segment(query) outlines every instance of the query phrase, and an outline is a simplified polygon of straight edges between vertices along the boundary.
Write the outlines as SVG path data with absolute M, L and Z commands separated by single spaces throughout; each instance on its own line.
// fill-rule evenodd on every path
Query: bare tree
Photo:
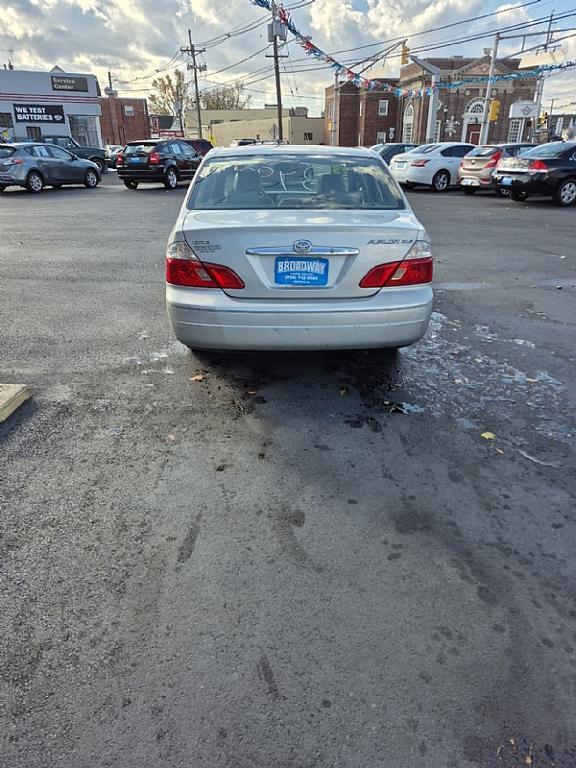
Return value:
M 208 110 L 231 109 L 243 109 L 248 107 L 251 96 L 244 96 L 244 87 L 242 83 L 237 83 L 231 86 L 216 87 L 202 94 L 200 96 L 202 109 Z
M 189 86 L 182 71 L 176 70 L 173 77 L 169 74 L 160 77 L 152 81 L 152 87 L 154 91 L 149 97 L 149 106 L 151 114 L 164 115 L 179 115 L 177 107 L 180 106 L 181 113 L 185 113 L 190 104 Z

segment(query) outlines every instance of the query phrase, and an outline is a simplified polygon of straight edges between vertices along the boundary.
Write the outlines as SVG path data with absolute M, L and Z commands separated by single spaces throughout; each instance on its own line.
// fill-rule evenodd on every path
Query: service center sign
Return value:
M 88 92 L 88 83 L 87 78 L 83 77 L 69 76 L 51 76 L 52 88 L 55 91 L 65 91 Z
M 59 105 L 14 104 L 15 120 L 21 123 L 56 123 L 64 124 L 65 121 L 63 107 Z

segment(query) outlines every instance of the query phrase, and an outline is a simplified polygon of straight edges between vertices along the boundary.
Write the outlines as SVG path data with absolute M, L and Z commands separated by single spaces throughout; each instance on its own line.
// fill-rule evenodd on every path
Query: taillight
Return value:
M 223 265 L 200 261 L 188 244 L 184 242 L 174 242 L 168 248 L 166 254 L 166 282 L 173 285 L 202 288 L 243 289 L 245 285 L 241 278 L 231 269 Z
M 379 265 L 370 270 L 360 282 L 359 286 L 365 288 L 376 288 L 413 285 L 429 283 L 433 278 L 433 259 L 429 243 L 425 241 L 415 241 L 405 258 L 401 261 L 391 262 Z
M 545 162 L 539 159 L 531 160 L 529 164 L 529 172 L 540 172 L 544 171 L 544 172 L 548 171 L 548 167 Z
M 418 159 L 420 160 L 416 160 L 412 161 L 411 165 L 414 167 L 424 167 L 429 161 L 429 159 Z
M 4 160 L 4 165 L 12 166 L 15 165 L 19 165 L 23 163 L 24 162 L 22 158 L 17 157 L 15 158 L 10 158 L 6 160 Z
M 116 165 L 122 165 L 124 161 L 123 155 L 122 153 L 118 153 L 115 161 Z
M 502 155 L 502 151 L 497 151 L 491 158 L 485 167 L 488 168 L 496 167 L 497 163 L 501 159 Z
M 149 154 L 149 164 L 152 165 L 160 164 L 161 162 L 160 154 L 154 151 Z

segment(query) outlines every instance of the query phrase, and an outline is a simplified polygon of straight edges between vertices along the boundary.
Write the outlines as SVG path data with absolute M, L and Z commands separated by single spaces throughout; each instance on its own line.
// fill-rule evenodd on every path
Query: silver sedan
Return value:
M 204 160 L 187 195 L 171 235 L 166 252 L 166 299 L 169 318 L 176 337 L 191 349 L 306 350 L 358 348 L 401 347 L 417 342 L 426 332 L 432 308 L 433 260 L 428 236 L 383 161 L 369 150 L 331 147 L 257 146 L 213 150 Z

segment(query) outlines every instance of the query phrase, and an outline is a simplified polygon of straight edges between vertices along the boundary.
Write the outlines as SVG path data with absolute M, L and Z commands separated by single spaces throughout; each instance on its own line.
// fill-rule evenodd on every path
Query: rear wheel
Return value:
M 165 178 L 164 185 L 166 189 L 171 190 L 176 189 L 178 182 L 178 177 L 176 172 L 174 168 L 169 168 L 166 173 Z
M 91 162 L 92 162 L 96 165 L 97 165 L 99 173 L 101 174 L 105 172 L 106 168 L 106 164 L 104 160 L 98 157 L 93 157 L 95 158 L 91 158 Z
M 527 192 L 523 191 L 510 191 L 510 196 L 514 201 L 518 202 L 522 202 L 526 200 L 528 196 Z
M 495 196 L 498 197 L 509 197 L 510 193 L 510 190 L 506 189 L 496 188 L 495 191 Z
M 130 180 L 124 180 L 124 185 L 129 189 L 130 189 L 134 190 L 138 188 L 138 182 L 137 182 Z
M 448 188 L 450 181 L 450 174 L 445 170 L 441 170 L 436 173 L 433 178 L 432 183 L 432 188 L 437 192 L 445 192 Z
M 31 171 L 28 175 L 26 182 L 26 188 L 28 192 L 34 193 L 38 193 L 42 191 L 44 187 L 44 181 L 42 177 L 39 173 L 35 171 Z
M 476 190 L 471 188 L 463 187 L 462 190 L 463 191 L 465 195 L 471 196 L 471 195 L 475 194 Z
M 574 205 L 576 201 L 576 180 L 568 179 L 561 183 L 556 189 L 553 197 L 556 204 L 563 207 Z
M 84 183 L 85 187 L 92 189 L 98 186 L 100 180 L 98 174 L 94 170 L 88 169 L 85 175 Z

